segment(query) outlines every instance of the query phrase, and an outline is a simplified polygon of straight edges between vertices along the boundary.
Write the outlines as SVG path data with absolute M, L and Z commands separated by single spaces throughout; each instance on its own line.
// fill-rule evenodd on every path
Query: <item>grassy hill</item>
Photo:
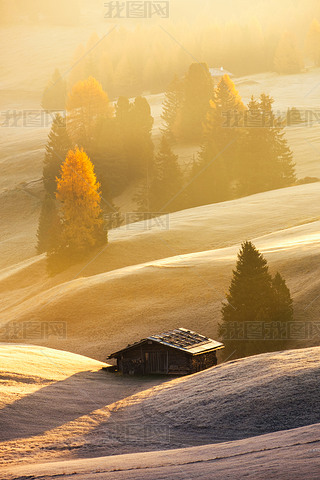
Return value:
M 62 461 L 139 452 L 143 451 L 182 448 L 207 445 L 211 455 L 219 457 L 223 449 L 228 448 L 228 456 L 236 455 L 239 449 L 248 454 L 255 442 L 251 439 L 245 444 L 232 442 L 257 435 L 257 450 L 269 449 L 271 442 L 258 435 L 315 424 L 319 419 L 319 391 L 320 347 L 259 355 L 225 363 L 197 374 L 172 380 L 154 377 L 126 377 L 101 370 L 102 363 L 80 356 L 41 347 L 17 345 L 0 345 L 1 409 L 0 457 L 2 465 L 6 463 L 7 467 L 22 463 L 34 464 L 58 460 Z M 298 438 L 293 429 L 291 437 L 286 433 L 271 436 L 273 447 L 284 448 L 290 438 Z M 319 429 L 303 430 L 297 443 L 304 444 L 319 434 Z M 191 459 L 201 458 L 205 450 L 193 450 Z M 180 461 L 187 453 L 180 449 Z M 162 458 L 161 452 L 157 457 L 159 462 Z M 124 456 L 123 467 L 127 464 Z M 118 465 L 118 458 L 113 461 Z
M 316 318 L 320 300 L 318 296 L 319 235 L 318 204 L 315 200 L 320 192 L 318 183 L 265 193 L 229 202 L 192 209 L 170 215 L 168 228 L 157 225 L 146 231 L 144 225 L 135 224 L 113 231 L 110 236 L 110 244 L 101 251 L 93 252 L 91 259 L 52 278 L 47 275 L 43 255 L 0 272 L 0 292 L 2 303 L 1 324 L 21 325 L 31 320 L 37 322 L 64 322 L 67 332 L 66 338 L 34 338 L 33 342 L 56 348 L 83 354 L 102 360 L 112 351 L 151 333 L 181 326 L 199 331 L 215 338 L 220 317 L 221 303 L 228 288 L 240 243 L 246 239 L 253 240 L 266 257 L 274 274 L 279 269 L 287 280 L 295 301 L 296 317 L 311 320 Z M 29 341 L 19 337 L 19 341 Z

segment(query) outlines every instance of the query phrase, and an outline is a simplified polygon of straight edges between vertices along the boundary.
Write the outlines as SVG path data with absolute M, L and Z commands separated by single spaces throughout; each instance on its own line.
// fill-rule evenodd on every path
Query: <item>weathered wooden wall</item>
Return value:
M 120 355 L 117 360 L 118 370 L 125 374 L 145 375 L 154 373 L 174 375 L 184 375 L 197 372 L 217 364 L 216 352 L 210 352 L 193 356 L 185 352 L 162 345 L 151 341 L 149 341 L 144 344 L 133 347 L 127 350 Z

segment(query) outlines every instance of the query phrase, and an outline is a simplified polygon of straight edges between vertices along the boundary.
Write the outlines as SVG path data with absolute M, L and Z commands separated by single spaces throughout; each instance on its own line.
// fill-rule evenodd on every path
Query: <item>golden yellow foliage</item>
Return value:
M 77 148 L 69 151 L 65 160 L 61 167 L 61 176 L 57 179 L 57 188 L 56 197 L 61 204 L 63 239 L 66 247 L 71 249 L 75 252 L 83 252 L 96 245 L 101 242 L 103 234 L 103 226 L 102 211 L 100 207 L 101 195 L 99 190 L 100 186 L 96 179 L 93 165 L 86 153 L 81 149 Z
M 241 122 L 241 117 L 237 113 L 244 112 L 247 108 L 243 102 L 241 97 L 229 75 L 225 74 L 221 79 L 214 92 L 214 100 L 210 100 L 210 107 L 207 113 L 203 128 L 205 138 L 212 136 L 214 130 L 223 126 L 231 125 L 235 125 L 234 121 Z
M 98 119 L 105 116 L 112 117 L 113 113 L 113 108 L 110 104 L 108 96 L 104 91 L 101 84 L 92 76 L 87 79 L 79 82 L 74 85 L 67 99 L 67 125 L 68 133 L 73 142 L 79 145 L 86 147 L 94 140 L 94 131 L 96 127 Z
M 235 109 L 239 111 L 243 111 L 246 110 L 246 107 L 242 100 L 241 96 L 236 88 L 235 84 L 227 73 L 222 78 L 218 87 L 223 83 L 226 87 L 228 89 L 229 93 L 232 97 L 234 103 Z

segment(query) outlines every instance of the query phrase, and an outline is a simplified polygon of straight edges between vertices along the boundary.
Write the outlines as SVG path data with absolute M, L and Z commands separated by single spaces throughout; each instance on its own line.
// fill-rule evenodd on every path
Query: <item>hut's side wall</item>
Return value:
M 191 373 L 192 366 L 190 362 L 190 356 L 184 352 L 159 344 L 155 342 L 150 342 L 138 346 L 125 351 L 117 358 L 118 370 L 125 374 L 135 374 L 139 375 L 156 373 L 181 375 Z
M 212 351 L 214 352 L 210 352 L 197 355 L 191 357 L 191 373 L 195 373 L 211 367 L 217 365 L 217 360 L 216 351 Z

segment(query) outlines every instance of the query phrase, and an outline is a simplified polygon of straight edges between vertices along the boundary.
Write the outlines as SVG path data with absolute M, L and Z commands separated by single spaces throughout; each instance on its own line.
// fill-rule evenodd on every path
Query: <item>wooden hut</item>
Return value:
M 179 328 L 159 335 L 154 335 L 141 340 L 131 345 L 110 355 L 108 359 L 115 358 L 117 361 L 117 370 L 124 374 L 137 375 L 161 374 L 172 375 L 185 375 L 197 372 L 216 365 L 217 363 L 216 351 L 225 347 L 223 344 L 204 336 L 189 330 L 183 328 Z

